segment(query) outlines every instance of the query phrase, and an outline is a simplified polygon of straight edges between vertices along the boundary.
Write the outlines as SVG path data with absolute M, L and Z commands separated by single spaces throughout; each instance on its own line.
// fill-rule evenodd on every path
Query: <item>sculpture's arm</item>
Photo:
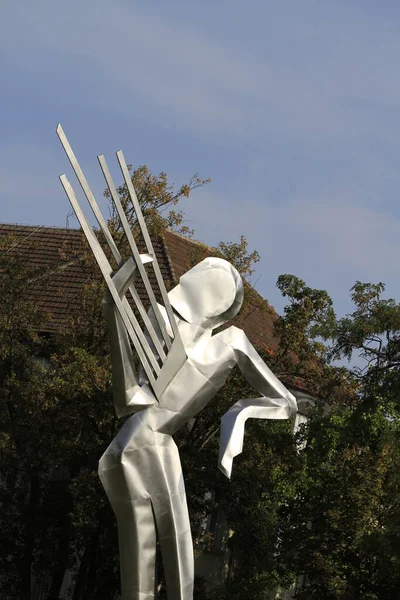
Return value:
M 232 348 L 234 353 L 236 362 L 247 381 L 251 384 L 256 391 L 264 396 L 272 398 L 286 398 L 288 402 L 293 404 L 294 410 L 297 411 L 296 401 L 294 397 L 273 373 L 265 363 L 250 342 L 244 332 L 236 327 L 232 326 L 225 330 L 215 336 L 221 341 Z
M 220 444 L 218 465 L 221 472 L 229 478 L 231 477 L 233 458 L 242 452 L 243 446 L 245 423 L 248 418 L 271 419 L 281 420 L 290 418 L 293 415 L 292 408 L 285 400 L 266 397 L 243 399 L 234 404 L 223 416 L 221 420 L 221 425 Z
M 128 334 L 110 293 L 107 292 L 102 302 L 103 310 L 106 320 L 110 343 L 112 371 L 112 381 L 115 408 L 118 418 L 142 409 L 156 402 L 150 388 L 146 385 L 140 386 L 134 367 L 134 358 Z M 137 270 L 135 262 L 131 259 L 122 266 L 112 278 L 120 297 L 123 297 L 128 287 L 133 283 Z
M 239 400 L 222 418 L 219 463 L 220 470 L 230 479 L 233 458 L 242 452 L 245 422 L 249 418 L 276 419 L 286 419 L 297 413 L 297 403 L 294 397 L 271 371 L 258 354 L 249 341 L 243 331 L 235 327 L 231 327 L 217 335 L 219 339 L 232 348 L 237 363 L 246 380 L 263 396 L 259 398 Z

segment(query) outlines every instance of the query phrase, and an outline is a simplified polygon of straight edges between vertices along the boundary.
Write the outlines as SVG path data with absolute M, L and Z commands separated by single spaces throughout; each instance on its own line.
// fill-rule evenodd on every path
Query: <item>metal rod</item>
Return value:
M 63 147 L 80 184 L 110 248 L 118 266 L 122 266 L 123 260 L 121 255 L 113 239 L 92 192 L 75 155 L 62 128 L 61 123 L 57 127 L 57 133 Z M 159 370 L 159 366 L 152 350 L 149 345 L 135 316 L 127 300 L 124 298 L 123 303 L 125 307 L 127 314 L 130 319 L 154 369 L 158 374 Z M 146 315 L 147 319 L 151 326 L 144 307 L 136 291 L 131 285 L 129 290 L 144 320 Z M 166 356 L 155 332 L 149 329 L 150 336 L 156 348 L 162 362 L 165 361 Z M 144 269 L 139 254 L 136 254 L 135 259 L 138 268 Z
M 134 258 L 137 264 L 141 276 L 152 307 L 168 350 L 171 346 L 171 341 L 166 329 L 164 320 L 161 314 L 146 270 L 144 266 L 138 258 L 140 255 L 126 216 L 114 184 L 109 170 L 107 164 L 103 155 L 99 155 L 98 160 L 111 195 L 115 205 Z M 143 233 L 143 226 L 147 235 L 147 229 L 145 224 L 139 206 L 139 213 L 137 207 L 135 206 L 136 215 Z M 152 247 L 153 264 L 158 262 L 156 256 Z M 142 224 L 139 220 L 139 214 L 141 218 Z M 131 180 L 128 171 L 128 179 Z
M 113 270 L 102 248 L 86 218 L 82 210 L 71 186 L 65 174 L 60 176 L 60 180 L 78 219 L 105 279 L 108 287 L 125 326 L 139 356 L 141 362 L 151 385 L 154 386 L 156 381 L 151 368 L 131 322 L 127 315 L 125 308 L 112 281 Z
M 153 266 L 157 281 L 161 292 L 162 298 L 175 339 L 180 339 L 180 336 L 177 325 L 161 273 L 154 251 L 153 245 L 149 235 L 147 229 L 136 194 L 134 187 L 131 180 L 124 156 L 121 150 L 116 153 L 116 155 L 129 193 L 135 210 L 138 221 L 140 227 L 147 247 L 147 251 L 154 256 Z
M 121 262 L 121 257 L 117 247 L 111 235 L 92 192 L 82 171 L 74 153 L 62 128 L 61 124 L 58 124 L 56 131 L 62 145 L 79 182 L 90 205 L 102 231 L 109 245 L 114 257 L 119 265 Z

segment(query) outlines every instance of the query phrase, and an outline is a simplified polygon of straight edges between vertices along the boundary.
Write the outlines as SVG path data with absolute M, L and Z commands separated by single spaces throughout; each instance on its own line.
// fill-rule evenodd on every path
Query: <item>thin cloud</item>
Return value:
M 400 264 L 397 258 L 400 254 L 400 221 L 390 214 L 354 205 L 342 198 L 332 197 L 323 202 L 316 200 L 307 200 L 270 205 L 248 205 L 207 192 L 203 194 L 201 203 L 195 204 L 187 211 L 191 222 L 196 222 L 198 237 L 213 245 L 218 243 L 228 215 L 234 226 L 230 226 L 231 240 L 236 242 L 241 234 L 245 234 L 251 245 L 251 249 L 256 248 L 262 257 L 256 272 L 261 276 L 258 285 L 259 290 L 280 310 L 284 303 L 274 286 L 278 275 L 282 273 L 293 273 L 306 280 L 310 286 L 327 288 L 338 303 L 339 314 L 349 309 L 348 291 L 356 280 L 388 282 L 392 294 L 400 277 Z
M 6 2 L 0 26 L 0 41 L 7 85 L 2 101 L 6 109 L 17 98 L 29 127 L 19 123 L 2 127 L 4 151 L 1 155 L 2 195 L 10 211 L 34 195 L 40 210 L 22 204 L 26 221 L 61 224 L 68 209 L 56 177 L 67 165 L 54 137 L 53 113 L 60 114 L 90 181 L 99 181 L 96 166 L 85 169 L 98 151 L 114 151 L 114 140 L 123 145 L 127 158 L 141 157 L 144 139 L 151 138 L 146 148 L 158 148 L 161 139 L 171 164 L 178 164 L 176 180 L 196 170 L 213 177 L 212 187 L 198 191 L 195 202 L 187 207 L 187 217 L 200 239 L 212 243 L 246 234 L 250 244 L 262 253 L 259 288 L 270 299 L 277 274 L 292 271 L 310 281 L 310 285 L 347 290 L 355 279 L 400 279 L 394 256 L 398 256 L 398 226 L 400 83 L 396 75 L 400 41 L 395 23 L 400 11 L 394 7 L 392 13 L 344 2 L 322 3 L 283 0 L 232 2 L 229 12 L 206 0 L 203 14 L 215 13 L 223 27 L 211 26 L 198 8 L 173 13 L 166 4 L 108 2 L 104 0 L 59 2 Z M 10 140 L 17 134 L 20 142 L 15 164 L 7 155 Z M 212 162 L 206 158 L 208 147 L 214 152 Z M 202 146 L 187 159 L 189 148 Z M 115 127 L 119 138 L 110 139 Z M 156 157 L 163 169 L 161 154 Z
M 159 19 L 152 13 L 116 2 L 79 3 L 75 0 L 68 3 L 41 2 L 35 3 L 19 2 L 10 7 L 7 22 L 13 22 L 18 32 L 18 38 L 5 27 L 2 33 L 3 47 L 8 52 L 9 60 L 19 62 L 19 68 L 37 72 L 42 77 L 49 75 L 62 83 L 61 90 L 72 105 L 84 102 L 129 118 L 135 106 L 145 104 L 157 111 L 158 117 L 173 118 L 179 126 L 209 135 L 218 131 L 228 134 L 256 137 L 262 133 L 274 135 L 281 133 L 294 137 L 306 134 L 310 137 L 326 136 L 347 138 L 364 132 L 392 134 L 388 123 L 370 118 L 370 114 L 355 109 L 356 104 L 368 98 L 371 103 L 369 111 L 382 112 L 388 104 L 395 106 L 400 99 L 400 85 L 396 78 L 389 76 L 391 65 L 400 51 L 400 39 L 378 30 L 379 44 L 371 45 L 368 35 L 373 33 L 370 26 L 336 21 L 320 24 L 326 31 L 323 57 L 319 59 L 318 50 L 324 30 L 317 35 L 304 31 L 301 14 L 295 11 L 300 23 L 297 42 L 307 41 L 314 54 L 312 60 L 306 53 L 304 63 L 293 60 L 283 44 L 279 61 L 273 59 L 265 48 L 265 54 L 244 56 L 227 40 L 222 44 L 194 27 Z M 360 37 L 354 36 L 354 27 L 359 33 Z M 67 80 L 61 80 L 64 71 Z

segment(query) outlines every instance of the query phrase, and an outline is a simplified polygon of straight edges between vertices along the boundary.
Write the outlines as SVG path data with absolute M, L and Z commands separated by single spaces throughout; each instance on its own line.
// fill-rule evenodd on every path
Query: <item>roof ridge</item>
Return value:
M 184 240 L 190 243 L 200 246 L 205 246 L 209 248 L 214 248 L 214 247 L 207 244 L 198 240 L 193 239 L 182 234 L 169 228 L 166 228 L 164 233 L 166 232 L 176 236 L 179 238 Z
M 218 248 L 216 246 L 212 246 L 203 242 L 197 241 L 185 236 L 185 235 L 172 230 L 168 228 L 165 231 L 191 244 L 201 247 L 205 247 L 211 250 Z M 253 284 L 249 281 L 243 277 L 243 280 L 247 286 L 251 289 L 261 302 L 266 302 L 268 305 L 268 307 L 274 315 L 278 315 L 275 309 L 261 293 L 255 288 L 255 284 Z
M 14 228 L 35 229 L 48 230 L 65 231 L 82 232 L 81 228 L 73 228 L 60 226 L 50 225 L 34 225 L 18 223 L 14 222 L 15 223 L 10 223 L 0 222 L 0 228 L 11 228 L 16 227 Z
M 80 291 L 87 280 L 97 276 L 92 270 L 88 270 L 75 253 L 75 249 L 80 256 L 85 237 L 81 229 L 52 226 L 25 225 L 17 223 L 0 223 L 0 238 L 12 236 L 17 240 L 25 240 L 31 236 L 33 240 L 38 239 L 40 243 L 36 251 L 32 252 L 29 243 L 23 244 L 21 248 L 28 260 L 35 264 L 49 266 L 55 284 L 51 290 L 43 290 L 39 293 L 38 300 L 52 316 L 52 322 L 46 325 L 46 331 L 54 332 L 65 326 L 67 316 L 75 311 L 78 304 Z M 204 249 L 212 252 L 212 247 L 204 243 L 187 237 L 168 228 L 157 234 L 157 243 L 154 247 L 162 269 L 163 278 L 173 283 L 189 268 L 191 252 Z M 250 283 L 252 303 L 241 316 L 240 325 L 253 343 L 265 342 L 268 347 L 275 349 L 278 343 L 273 330 L 273 324 L 277 316 L 270 304 L 270 310 L 266 311 L 261 308 L 265 299 Z

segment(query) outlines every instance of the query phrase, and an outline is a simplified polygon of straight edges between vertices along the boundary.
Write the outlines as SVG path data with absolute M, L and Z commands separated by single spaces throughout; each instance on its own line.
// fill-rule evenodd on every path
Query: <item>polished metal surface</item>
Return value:
M 147 253 L 153 260 L 143 262 L 141 258 L 103 155 L 99 156 L 98 159 L 112 198 L 117 210 L 135 262 L 152 308 L 152 313 L 156 318 L 152 320 L 146 311 L 134 285 L 128 285 L 128 290 L 145 325 L 146 331 L 150 339 L 146 339 L 136 317 L 125 295 L 120 300 L 116 292 L 112 276 L 114 272 L 83 211 L 65 174 L 60 179 L 95 256 L 120 315 L 139 357 L 147 379 L 158 400 L 173 377 L 179 370 L 186 360 L 186 355 L 172 312 L 167 293 L 150 237 L 147 230 L 122 152 L 118 151 L 117 156 L 146 246 Z M 117 266 L 122 267 L 122 257 L 103 217 L 93 194 L 61 125 L 59 123 L 56 130 L 61 143 L 103 234 L 110 248 Z M 168 316 L 168 325 L 172 332 L 171 337 L 167 334 L 165 320 L 162 316 L 145 265 L 149 265 L 153 268 L 158 288 Z
M 124 211 L 107 165 L 104 156 L 100 155 L 98 159 L 115 206 L 127 239 L 134 259 L 137 265 L 152 307 L 156 315 L 159 326 L 161 330 L 164 342 L 169 349 L 171 345 L 170 339 L 166 332 L 164 321 L 159 310 L 154 292 L 144 266 L 140 264 L 139 251 L 136 245 L 128 220 Z M 151 255 L 155 254 L 152 245 L 147 245 L 147 250 Z M 124 165 L 126 170 L 127 171 L 126 165 Z
M 148 253 L 139 255 L 131 243 L 134 257 L 124 264 L 114 273 L 83 213 L 64 174 L 61 180 L 104 276 L 109 290 L 102 303 L 110 337 L 114 399 L 117 416 L 130 415 L 100 460 L 99 475 L 117 519 L 118 529 L 123 600 L 152 600 L 156 597 L 155 584 L 156 539 L 158 534 L 162 552 L 169 600 L 192 600 L 194 575 L 192 539 L 179 453 L 172 436 L 189 418 L 194 417 L 208 404 L 223 385 L 236 364 L 260 397 L 238 401 L 222 418 L 219 467 L 230 478 L 233 458 L 242 451 L 245 421 L 249 418 L 287 419 L 297 412 L 296 399 L 272 373 L 240 329 L 231 327 L 213 336 L 213 330 L 227 322 L 237 314 L 243 302 L 243 285 L 240 275 L 230 263 L 220 258 L 207 258 L 184 274 L 175 288 L 162 296 L 164 304 L 150 309 L 148 315 L 149 330 L 142 332 L 149 344 L 144 343 L 128 310 L 125 294 L 131 288 L 135 289 L 135 277 L 141 277 L 146 264 L 154 264 L 156 258 L 150 242 L 146 241 Z M 118 157 L 131 197 L 136 198 L 123 158 L 120 152 Z M 144 373 L 135 373 L 132 344 L 140 359 Z M 136 199 L 134 205 L 142 231 L 148 233 Z M 153 369 L 148 352 L 150 346 L 160 369 Z M 185 352 L 172 353 L 176 340 Z M 157 311 L 163 318 L 165 329 L 158 327 Z M 107 182 L 108 170 L 100 159 Z M 166 359 L 156 352 L 161 345 Z M 127 238 L 132 237 L 123 223 Z M 74 166 L 82 181 L 81 170 Z M 169 337 L 169 343 L 164 339 L 165 331 Z M 153 343 L 155 334 L 159 344 Z

